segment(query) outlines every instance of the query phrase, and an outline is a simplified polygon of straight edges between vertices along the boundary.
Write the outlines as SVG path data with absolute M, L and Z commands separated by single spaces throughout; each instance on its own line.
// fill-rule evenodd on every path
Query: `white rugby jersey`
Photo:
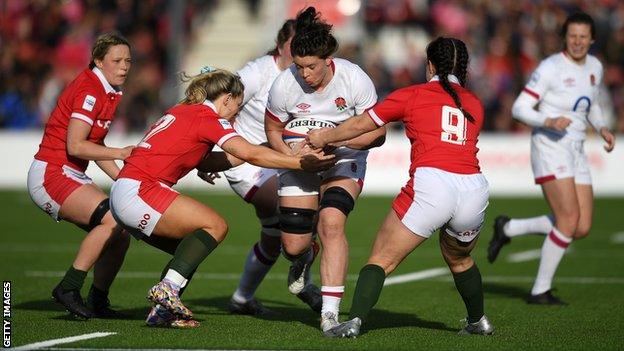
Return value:
M 249 62 L 237 72 L 241 79 L 244 85 L 244 93 L 243 106 L 235 120 L 234 125 L 236 132 L 242 136 L 248 141 L 254 144 L 260 144 L 267 141 L 264 125 L 264 117 L 269 91 L 274 80 L 281 72 L 277 64 L 275 57 L 271 55 L 265 55 Z
M 268 117 L 283 123 L 301 117 L 310 117 L 332 122 L 338 124 L 355 115 L 360 114 L 373 107 L 377 101 L 377 94 L 372 81 L 364 71 L 357 65 L 343 59 L 333 58 L 331 65 L 333 75 L 332 79 L 322 91 L 313 91 L 298 74 L 294 64 L 288 69 L 282 72 L 275 80 L 271 88 L 268 99 L 266 112 Z M 336 155 L 342 159 L 347 158 L 354 154 L 352 149 L 340 148 Z
M 544 59 L 533 73 L 529 81 L 514 103 L 512 113 L 514 117 L 530 125 L 536 127 L 535 132 L 559 133 L 564 138 L 575 140 L 585 140 L 588 120 L 597 131 L 605 125 L 602 116 L 602 112 L 598 104 L 598 95 L 603 73 L 602 65 L 596 57 L 588 54 L 583 65 L 577 64 L 563 52 L 559 52 Z M 546 118 L 555 118 L 561 116 L 569 118 L 573 121 L 562 134 L 550 129 L 543 128 L 543 124 Z M 539 103 L 537 112 L 532 108 Z

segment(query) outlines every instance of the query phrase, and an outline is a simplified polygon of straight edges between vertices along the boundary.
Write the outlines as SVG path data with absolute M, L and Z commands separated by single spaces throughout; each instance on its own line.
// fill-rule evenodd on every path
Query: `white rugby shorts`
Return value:
M 65 165 L 59 166 L 35 159 L 32 163 L 28 173 L 27 184 L 29 194 L 34 203 L 55 220 L 60 221 L 59 215 L 58 215 L 60 208 L 70 194 L 83 185 L 93 183 L 91 178 L 84 173 Z
M 531 164 L 536 184 L 541 184 L 554 179 L 573 178 L 576 184 L 581 184 L 592 185 L 592 180 L 587 157 L 584 151 L 583 141 L 573 140 L 565 138 L 557 138 L 557 136 L 545 133 L 533 133 L 531 141 Z
M 278 193 L 279 196 L 299 196 L 318 195 L 320 186 L 325 181 L 334 178 L 349 178 L 356 181 L 362 188 L 366 172 L 366 163 L 367 151 L 355 151 L 350 149 L 349 153 L 344 153 L 342 158 L 338 153 L 336 157 L 340 158 L 333 167 L 325 171 L 315 173 L 293 170 L 279 170 Z
M 234 191 L 237 194 L 247 202 L 249 202 L 257 190 L 267 181 L 274 176 L 277 176 L 278 171 L 275 169 L 262 168 L 248 163 L 243 163 L 243 164 L 225 171 L 224 174 L 231 187 Z
M 415 173 L 393 202 L 393 208 L 404 225 L 412 232 L 427 239 L 437 230 L 446 225 L 446 233 L 463 242 L 471 242 L 479 233 L 483 224 L 489 197 L 489 185 L 485 177 L 481 173 L 468 175 L 453 173 L 430 167 L 421 167 L 416 169 Z
M 179 193 L 168 186 L 159 182 L 147 181 L 141 181 L 128 178 L 121 178 L 116 180 L 111 189 L 110 198 L 110 206 L 111 212 L 115 220 L 134 235 L 140 238 L 143 235 L 149 236 L 153 231 L 157 223 L 162 215 L 179 194 Z

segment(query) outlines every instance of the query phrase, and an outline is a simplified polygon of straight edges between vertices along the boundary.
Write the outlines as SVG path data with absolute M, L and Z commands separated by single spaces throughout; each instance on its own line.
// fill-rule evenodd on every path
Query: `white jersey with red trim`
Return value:
M 602 113 L 598 104 L 598 94 L 603 75 L 602 65 L 598 59 L 591 55 L 587 55 L 584 65 L 576 63 L 563 52 L 561 52 L 550 56 L 541 62 L 530 78 L 523 91 L 514 104 L 513 113 L 514 117 L 536 127 L 535 132 L 541 133 L 545 132 L 549 134 L 558 133 L 561 137 L 573 140 L 584 140 L 588 121 L 598 130 L 605 123 L 600 119 Z M 543 128 L 543 123 L 546 118 L 554 118 L 563 116 L 572 120 L 566 131 L 561 133 L 548 129 Z M 534 112 L 533 107 L 539 103 L 538 110 Z
M 297 72 L 295 65 L 284 71 L 277 77 L 270 90 L 266 110 L 266 116 L 282 124 L 294 118 L 309 117 L 332 122 L 338 125 L 354 115 L 360 114 L 373 107 L 377 101 L 377 94 L 372 81 L 364 71 L 357 65 L 343 59 L 334 58 L 332 62 L 333 77 L 326 87 L 319 91 L 315 91 L 307 85 Z M 339 158 L 353 154 L 353 149 L 339 148 L 336 153 Z M 359 150 L 356 152 L 368 152 Z
M 269 55 L 265 55 L 249 62 L 241 69 L 237 72 L 240 77 L 245 87 L 243 105 L 235 121 L 234 126 L 235 130 L 248 141 L 255 144 L 260 144 L 267 141 L 264 125 L 264 118 L 266 106 L 270 88 L 275 79 L 281 72 L 277 64 L 275 56 Z

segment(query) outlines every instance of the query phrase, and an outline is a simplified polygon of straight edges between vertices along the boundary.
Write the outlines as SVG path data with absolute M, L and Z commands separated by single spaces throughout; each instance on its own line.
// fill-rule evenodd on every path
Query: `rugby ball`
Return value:
M 285 144 L 289 146 L 292 149 L 298 144 L 305 139 L 309 131 L 322 128 L 334 128 L 338 125 L 332 122 L 324 120 L 307 117 L 303 117 L 297 118 L 291 120 L 286 124 L 282 133 L 282 138 Z

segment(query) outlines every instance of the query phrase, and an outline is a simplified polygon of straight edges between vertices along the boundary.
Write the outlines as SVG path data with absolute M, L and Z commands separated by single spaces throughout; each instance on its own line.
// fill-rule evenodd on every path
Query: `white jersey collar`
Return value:
M 206 99 L 202 104 L 209 107 L 218 115 L 218 112 L 216 107 L 212 101 Z
M 104 75 L 102 71 L 97 67 L 94 67 L 92 70 L 96 76 L 97 76 L 104 88 L 107 94 L 109 93 L 113 93 L 117 94 L 122 95 L 122 91 L 114 88 L 107 80 Z
M 448 79 L 451 83 L 460 84 L 459 80 L 458 79 L 455 75 L 450 74 L 446 76 L 448 77 Z M 439 77 L 438 75 L 434 75 L 429 81 L 430 82 L 435 81 L 439 81 Z

